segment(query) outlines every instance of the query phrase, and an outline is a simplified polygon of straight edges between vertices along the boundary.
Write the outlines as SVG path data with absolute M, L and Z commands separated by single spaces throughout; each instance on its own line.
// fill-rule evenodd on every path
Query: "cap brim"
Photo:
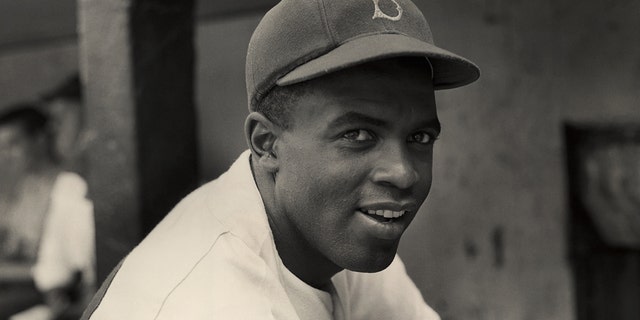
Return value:
M 324 54 L 297 67 L 276 82 L 280 87 L 308 80 L 349 67 L 375 60 L 404 56 L 423 56 L 428 58 L 433 68 L 433 81 L 435 90 L 459 87 L 473 82 L 479 78 L 480 72 L 478 67 L 472 62 L 462 57 L 428 43 L 400 34 L 375 34 L 351 40 Z

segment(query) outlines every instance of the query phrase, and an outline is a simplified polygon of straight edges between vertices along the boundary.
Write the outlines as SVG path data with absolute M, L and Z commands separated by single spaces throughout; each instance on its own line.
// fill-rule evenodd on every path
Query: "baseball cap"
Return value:
M 370 61 L 387 58 L 406 56 L 422 56 L 427 58 L 431 67 L 435 90 L 459 87 L 479 79 L 479 68 L 471 61 L 434 45 L 433 37 L 428 23 L 418 8 L 410 0 L 282 0 L 265 15 L 254 32 L 249 44 L 246 63 L 246 81 L 250 111 L 254 108 L 274 86 L 285 86 L 309 80 L 333 72 Z

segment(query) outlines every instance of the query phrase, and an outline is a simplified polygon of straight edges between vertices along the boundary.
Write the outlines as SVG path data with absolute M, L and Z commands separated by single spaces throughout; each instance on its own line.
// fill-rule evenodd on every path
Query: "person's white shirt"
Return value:
M 283 264 L 277 252 L 262 200 L 253 178 L 249 163 L 250 152 L 246 150 L 225 174 L 195 191 L 177 205 L 163 220 L 126 258 L 103 285 L 82 319 L 109 319 L 302 319 L 306 320 L 411 319 L 432 320 L 440 318 L 424 301 L 419 291 L 406 273 L 401 260 L 397 257 L 386 270 L 376 273 L 360 273 L 344 270 L 332 277 L 333 289 L 328 291 L 318 290 L 297 279 Z
M 94 291 L 95 283 L 95 228 L 92 202 L 87 197 L 87 184 L 79 175 L 69 172 L 61 172 L 56 178 L 50 194 L 50 203 L 46 215 L 36 261 L 32 269 L 32 276 L 35 284 L 39 291 L 44 293 L 54 289 L 68 286 L 74 281 L 77 275 L 81 275 L 80 284 L 84 294 L 90 294 Z M 48 306 L 43 304 L 35 306 L 12 316 L 10 320 L 40 320 L 51 319 L 52 314 Z
M 95 228 L 92 202 L 87 197 L 87 184 L 79 175 L 69 172 L 63 172 L 58 175 L 52 190 L 49 209 L 43 231 L 41 242 L 33 272 L 34 281 L 39 290 L 43 292 L 69 284 L 77 271 L 81 273 L 83 282 L 90 284 L 95 283 Z

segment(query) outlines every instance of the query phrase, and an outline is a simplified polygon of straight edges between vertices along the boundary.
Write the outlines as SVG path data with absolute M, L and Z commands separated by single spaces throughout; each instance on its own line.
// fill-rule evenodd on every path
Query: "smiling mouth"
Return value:
M 389 210 L 383 210 L 363 209 L 359 209 L 359 211 L 373 218 L 378 221 L 386 223 L 392 222 L 409 212 L 406 210 L 397 211 Z

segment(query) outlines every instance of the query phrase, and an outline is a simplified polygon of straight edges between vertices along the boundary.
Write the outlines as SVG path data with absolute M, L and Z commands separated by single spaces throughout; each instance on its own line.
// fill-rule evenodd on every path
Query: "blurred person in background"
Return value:
M 82 99 L 82 88 L 79 76 L 78 74 L 73 74 L 66 79 L 62 84 L 42 96 L 42 100 L 45 106 L 46 112 L 50 115 L 49 126 L 53 136 L 52 147 L 53 155 L 62 168 L 79 173 L 83 172 L 81 156 L 84 144 L 81 141 L 83 108 Z
M 42 101 L 16 104 L 4 109 L 0 116 L 0 234 L 0 319 L 73 319 L 78 317 L 94 290 L 94 267 L 95 261 L 93 206 L 87 195 L 87 184 L 81 176 L 66 170 L 77 166 L 76 161 L 79 153 L 75 144 L 80 131 L 81 90 L 79 80 L 75 76 L 42 97 Z

